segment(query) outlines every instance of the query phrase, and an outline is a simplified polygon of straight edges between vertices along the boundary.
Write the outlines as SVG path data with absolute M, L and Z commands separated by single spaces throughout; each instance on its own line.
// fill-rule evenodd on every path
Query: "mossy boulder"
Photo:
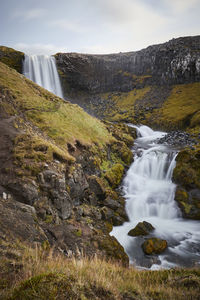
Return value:
M 149 255 L 154 254 L 159 254 L 163 252 L 167 247 L 167 241 L 159 238 L 151 237 L 153 238 L 148 239 L 142 244 L 142 248 L 145 254 Z
M 188 192 L 184 189 L 180 187 L 177 187 L 176 193 L 175 195 L 175 199 L 177 202 L 182 212 L 184 218 L 200 220 L 200 189 L 193 189 Z
M 5 64 L 14 69 L 20 73 L 22 73 L 22 68 L 24 56 L 24 53 L 4 46 L 0 46 L 0 61 Z
M 122 164 L 118 163 L 115 164 L 111 167 L 113 168 L 111 168 L 106 172 L 105 177 L 108 181 L 111 186 L 112 187 L 114 188 L 118 186 L 120 183 L 122 179 L 124 171 L 124 166 Z
M 127 255 L 124 250 L 124 249 L 119 243 L 115 237 L 111 236 L 100 236 L 100 235 L 96 237 L 96 238 L 100 250 L 105 252 L 106 257 L 108 257 L 113 260 L 116 260 L 121 262 L 125 265 L 127 265 L 129 264 L 129 260 Z
M 145 221 L 141 222 L 139 222 L 135 227 L 128 232 L 129 237 L 130 236 L 134 236 L 132 237 L 136 236 L 147 235 L 155 229 L 151 224 Z

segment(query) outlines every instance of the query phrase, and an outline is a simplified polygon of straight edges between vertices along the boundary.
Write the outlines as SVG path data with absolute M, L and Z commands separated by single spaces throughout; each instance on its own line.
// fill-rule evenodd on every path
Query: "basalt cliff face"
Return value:
M 140 51 L 134 52 L 122 53 L 106 55 L 92 55 L 72 53 L 57 53 L 56 58 L 58 67 L 65 87 L 65 79 L 68 85 L 68 88 L 95 93 L 113 92 L 114 91 L 126 92 L 138 87 L 142 87 L 147 84 L 156 85 L 166 85 L 195 82 L 200 80 L 200 35 L 193 37 L 188 37 L 173 39 L 164 44 L 154 45 Z M 67 97 L 67 90 L 65 90 Z

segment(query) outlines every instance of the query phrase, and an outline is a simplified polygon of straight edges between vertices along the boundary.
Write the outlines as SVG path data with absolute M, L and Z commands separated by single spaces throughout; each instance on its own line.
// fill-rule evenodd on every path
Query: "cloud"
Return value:
M 172 13 L 176 14 L 180 14 L 185 13 L 189 10 L 195 7 L 195 5 L 198 5 L 199 1 L 200 0 L 164 0 L 165 5 L 169 7 L 172 12 Z
M 55 45 L 51 44 L 43 44 L 39 43 L 31 44 L 22 43 L 18 43 L 14 45 L 14 48 L 20 51 L 22 51 L 27 54 L 40 54 L 51 55 L 55 54 L 59 52 L 63 52 L 63 53 L 67 52 L 67 48 L 65 47 L 59 47 Z
M 26 21 L 32 20 L 35 19 L 41 18 L 45 16 L 47 12 L 45 9 L 32 9 L 28 10 L 20 11 L 16 11 L 13 13 L 13 17 L 16 18 L 20 18 Z
M 103 17 L 105 21 L 105 27 L 107 26 L 109 30 L 110 30 L 116 33 L 123 33 L 124 35 L 128 35 L 134 39 L 134 36 L 142 38 L 146 37 L 150 34 L 157 33 L 155 32 L 160 31 L 160 28 L 165 26 L 169 20 L 168 18 L 162 15 L 152 7 L 138 0 L 123 0 L 123 6 L 121 0 L 101 0 L 101 6 Z
M 53 27 L 57 27 L 58 28 L 66 31 L 70 31 L 76 33 L 83 33 L 85 30 L 81 24 L 77 23 L 79 22 L 64 20 L 66 19 L 59 19 L 61 20 L 56 20 L 49 22 L 49 25 Z

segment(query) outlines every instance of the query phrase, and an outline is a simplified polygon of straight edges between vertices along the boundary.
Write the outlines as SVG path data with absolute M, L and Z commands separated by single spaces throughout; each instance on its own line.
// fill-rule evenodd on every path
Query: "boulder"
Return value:
M 145 254 L 149 255 L 154 254 L 159 254 L 163 252 L 167 247 L 167 241 L 159 238 L 151 237 L 153 238 L 148 239 L 142 244 L 142 248 Z
M 89 176 L 88 179 L 89 187 L 92 192 L 96 195 L 99 200 L 101 200 L 105 199 L 105 189 L 102 181 L 99 177 L 92 175 L 94 176 Z
M 128 233 L 129 236 L 134 236 L 132 237 L 136 236 L 147 235 L 155 229 L 151 224 L 145 221 L 141 222 L 140 222 L 134 227 L 136 228 L 131 229 Z
M 104 200 L 103 204 L 107 207 L 108 207 L 113 210 L 116 210 L 121 207 L 120 203 L 116 200 L 113 199 L 109 197 L 108 197 Z

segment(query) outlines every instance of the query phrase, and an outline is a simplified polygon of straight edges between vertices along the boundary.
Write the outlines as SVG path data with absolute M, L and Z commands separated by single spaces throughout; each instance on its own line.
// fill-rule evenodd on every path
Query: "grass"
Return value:
M 136 101 L 141 99 L 149 92 L 150 88 L 151 87 L 147 87 L 139 89 L 135 89 L 129 92 L 125 93 L 120 93 L 119 95 L 115 93 L 111 94 L 112 95 L 106 93 L 105 98 L 109 98 L 113 103 L 113 107 L 111 111 L 108 116 L 108 119 L 114 121 L 120 121 L 121 119 L 132 118 L 134 114 L 134 106 Z
M 185 84 L 179 85 L 174 86 L 170 95 L 164 104 L 161 110 L 161 118 L 169 122 L 187 127 L 188 126 L 195 126 L 200 124 L 199 122 L 200 100 L 200 83 L 193 83 L 189 84 Z
M 0 299 L 27 299 L 98 299 L 133 299 L 137 300 L 154 299 L 159 299 L 163 300 L 168 299 L 192 299 L 190 300 L 198 299 L 200 290 L 200 269 L 195 269 L 189 270 L 177 269 L 154 271 L 140 271 L 132 267 L 126 268 L 117 263 L 100 259 L 98 257 L 88 258 L 82 255 L 78 258 L 73 257 L 69 259 L 51 249 L 46 251 L 36 246 L 35 249 L 24 247 L 20 262 L 23 267 L 16 274 L 6 288 L 6 277 L 0 277 L 2 296 Z M 0 273 L 2 276 L 2 268 Z
M 9 90 L 11 98 L 14 99 L 12 104 L 4 103 L 4 109 L 11 115 L 15 113 L 16 111 L 23 115 L 22 119 L 25 117 L 40 129 L 48 136 L 53 139 L 57 145 L 64 146 L 68 143 L 74 144 L 77 140 L 84 145 L 89 145 L 96 143 L 100 145 L 104 145 L 114 139 L 113 138 L 106 129 L 103 123 L 88 114 L 78 106 L 65 101 L 52 94 L 46 90 L 38 86 L 15 71 L 0 62 L 0 84 L 3 89 Z M 10 110 L 13 103 L 14 111 Z
M 0 46 L 0 61 L 12 68 L 16 69 L 18 72 L 22 73 L 22 61 L 24 57 L 24 53 L 8 47 L 2 46 Z

